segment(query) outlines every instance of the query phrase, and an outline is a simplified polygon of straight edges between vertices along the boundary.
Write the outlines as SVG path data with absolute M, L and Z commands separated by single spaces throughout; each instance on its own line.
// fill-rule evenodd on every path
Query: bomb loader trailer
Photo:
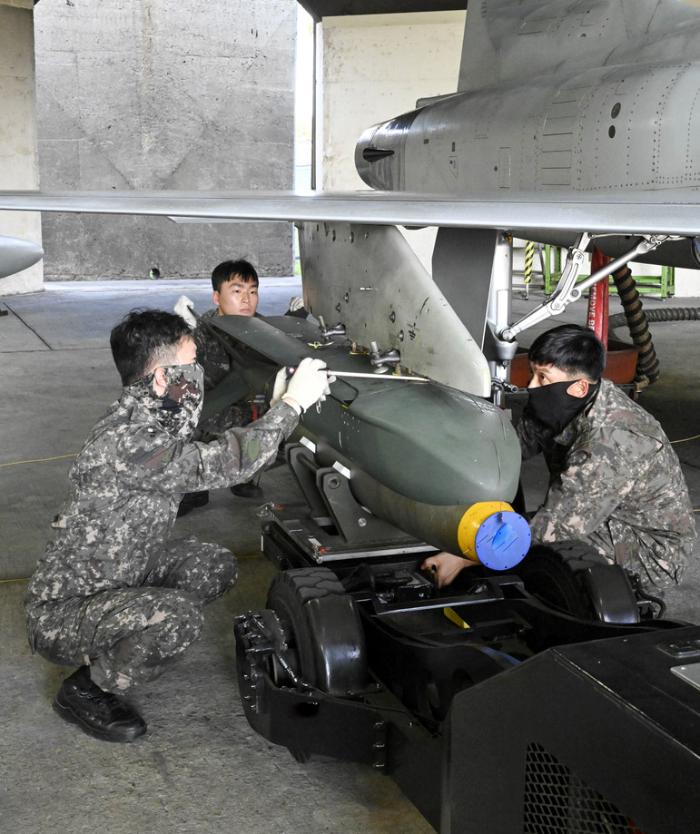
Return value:
M 461 573 L 460 582 L 441 592 L 418 566 L 436 547 L 469 549 L 461 533 L 473 507 L 455 506 L 455 494 L 464 495 L 472 505 L 515 495 L 519 467 L 509 468 L 512 428 L 501 411 L 483 400 L 429 383 L 412 385 L 348 379 L 333 383 L 328 401 L 304 414 L 299 442 L 286 453 L 306 505 L 271 508 L 263 526 L 263 551 L 280 568 L 265 609 L 240 616 L 235 624 L 239 686 L 247 720 L 268 740 L 286 746 L 298 760 L 319 754 L 366 763 L 391 775 L 433 826 L 445 834 L 532 832 L 645 832 L 693 831 L 700 809 L 691 781 L 698 775 L 700 693 L 692 682 L 700 665 L 700 628 L 651 618 L 647 601 L 637 599 L 624 573 L 579 548 L 537 549 L 510 572 L 474 567 Z M 251 351 L 244 366 L 269 375 L 311 353 L 318 330 L 299 320 L 260 321 L 221 317 L 215 324 Z M 484 518 L 485 556 L 519 543 L 517 516 L 504 509 Z M 353 355 L 340 335 L 324 339 L 321 355 L 332 369 L 367 371 L 367 357 Z M 426 444 L 415 429 L 431 425 L 446 443 Z M 449 440 L 458 425 L 461 444 Z M 481 528 L 471 530 L 475 547 Z
M 478 567 L 463 572 L 461 586 L 440 591 L 418 566 L 431 549 L 374 518 L 358 527 L 364 509 L 353 500 L 341 473 L 321 465 L 305 445 L 288 447 L 287 456 L 309 505 L 269 508 L 263 527 L 263 551 L 282 570 L 271 586 L 266 609 L 237 617 L 235 625 L 239 690 L 250 726 L 270 741 L 287 747 L 298 761 L 317 754 L 365 763 L 392 776 L 437 831 L 452 834 L 531 832 L 649 834 L 695 830 L 700 808 L 692 783 L 700 773 L 700 694 L 691 681 L 700 662 L 700 628 L 646 618 L 623 573 L 574 548 L 557 554 L 542 549 L 521 574 L 501 574 Z M 313 497 L 310 473 L 319 487 Z M 579 617 L 562 611 L 574 607 Z

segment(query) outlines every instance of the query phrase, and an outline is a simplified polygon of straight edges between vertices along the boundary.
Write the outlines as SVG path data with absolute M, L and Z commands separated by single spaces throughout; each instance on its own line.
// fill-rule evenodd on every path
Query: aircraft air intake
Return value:
M 406 142 L 407 137 L 420 109 L 401 115 L 385 123 L 373 126 L 364 131 L 356 146 L 355 159 L 356 168 L 360 176 L 370 187 L 382 190 L 404 190 L 405 186 L 403 176 Z

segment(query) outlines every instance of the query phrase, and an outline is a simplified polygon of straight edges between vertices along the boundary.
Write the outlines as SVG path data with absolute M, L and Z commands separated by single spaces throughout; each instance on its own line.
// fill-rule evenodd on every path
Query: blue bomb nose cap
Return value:
M 493 570 L 508 570 L 520 563 L 530 548 L 531 540 L 531 535 L 528 523 L 521 515 L 512 511 L 501 511 L 491 515 L 481 524 L 475 539 L 475 549 L 480 563 Z

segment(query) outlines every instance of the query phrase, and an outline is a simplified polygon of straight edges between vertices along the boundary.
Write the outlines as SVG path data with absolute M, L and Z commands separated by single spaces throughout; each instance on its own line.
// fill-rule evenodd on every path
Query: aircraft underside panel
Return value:
M 606 65 L 610 67 L 628 63 L 674 59 L 699 60 L 700 44 L 697 34 L 700 23 L 697 4 L 694 0 L 545 0 L 483 0 L 471 4 L 467 17 L 458 87 L 460 91 L 475 90 L 496 84 L 518 82 L 524 77 L 534 78 L 542 74 L 568 76 L 589 67 Z
M 371 188 L 397 191 L 463 194 L 484 190 L 490 193 L 632 191 L 700 187 L 700 145 L 698 126 L 700 107 L 700 61 L 678 60 L 595 67 L 561 77 L 550 76 L 453 95 L 405 115 L 411 121 L 407 129 L 396 130 L 400 117 L 365 131 L 358 144 L 356 160 L 359 175 Z
M 431 278 L 396 227 L 338 223 L 305 223 L 300 226 L 300 239 L 305 306 L 317 317 L 321 315 L 328 327 L 342 322 L 350 339 L 366 349 L 375 341 L 381 352 L 399 350 L 402 367 L 450 386 L 481 397 L 489 397 L 491 384 L 488 364 L 480 348 Z

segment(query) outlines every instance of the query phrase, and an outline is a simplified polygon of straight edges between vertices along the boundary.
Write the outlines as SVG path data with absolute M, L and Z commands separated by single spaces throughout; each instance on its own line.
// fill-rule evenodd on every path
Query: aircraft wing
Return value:
M 241 192 L 219 193 L 165 191 L 157 192 L 20 192 L 0 191 L 0 210 L 23 210 L 133 215 L 158 215 L 193 222 L 242 221 L 343 222 L 386 225 L 490 228 L 523 232 L 538 230 L 625 234 L 665 234 L 687 236 L 700 235 L 700 192 L 689 189 L 614 193 L 552 192 L 518 193 L 494 193 L 463 196 L 370 191 L 346 192 Z

